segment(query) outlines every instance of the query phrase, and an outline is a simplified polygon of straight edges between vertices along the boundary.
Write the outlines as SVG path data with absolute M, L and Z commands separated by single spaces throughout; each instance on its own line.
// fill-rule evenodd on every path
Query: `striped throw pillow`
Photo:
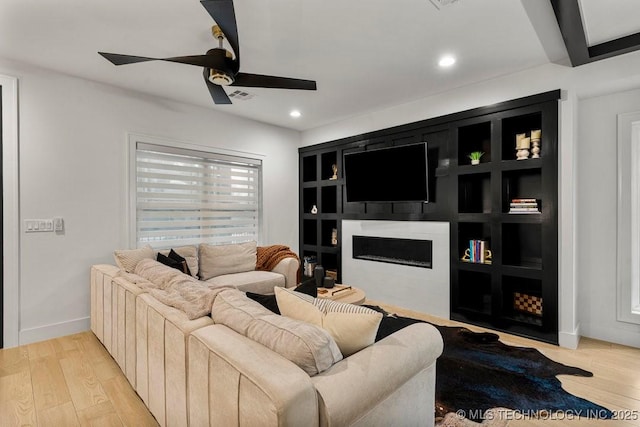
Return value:
M 333 337 L 344 357 L 348 356 L 374 343 L 378 328 L 382 318 L 382 314 L 366 307 L 338 302 L 326 299 L 316 298 L 286 288 L 276 287 L 275 292 L 278 306 L 282 315 L 310 323 L 322 327 Z

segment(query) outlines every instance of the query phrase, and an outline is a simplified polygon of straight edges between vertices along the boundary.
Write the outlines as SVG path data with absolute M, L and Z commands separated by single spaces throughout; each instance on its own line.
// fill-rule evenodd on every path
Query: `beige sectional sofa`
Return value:
M 442 340 L 436 329 L 426 324 L 412 325 L 336 363 L 320 374 L 311 376 L 287 358 L 222 324 L 216 324 L 210 315 L 191 319 L 185 312 L 160 302 L 119 268 L 111 265 L 94 265 L 91 270 L 91 329 L 116 361 L 147 407 L 162 426 L 238 425 L 293 426 L 389 425 L 402 419 L 402 425 L 432 425 L 435 383 L 435 361 L 442 351 Z M 269 273 L 282 275 L 285 287 L 295 286 L 298 260 L 286 257 Z M 263 285 L 253 288 L 245 283 L 243 289 L 266 293 Z M 229 277 L 225 285 L 234 284 Z

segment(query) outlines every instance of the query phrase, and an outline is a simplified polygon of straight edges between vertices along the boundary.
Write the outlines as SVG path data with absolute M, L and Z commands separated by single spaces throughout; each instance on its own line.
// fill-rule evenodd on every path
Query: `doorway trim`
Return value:
M 19 172 L 18 125 L 18 81 L 15 77 L 0 75 L 0 86 L 2 86 L 2 150 L 3 204 L 2 218 L 3 222 L 3 246 L 4 264 L 3 287 L 3 347 L 7 348 L 19 345 L 19 292 L 20 286 L 19 261 L 20 247 L 19 242 L 20 232 L 19 209 Z

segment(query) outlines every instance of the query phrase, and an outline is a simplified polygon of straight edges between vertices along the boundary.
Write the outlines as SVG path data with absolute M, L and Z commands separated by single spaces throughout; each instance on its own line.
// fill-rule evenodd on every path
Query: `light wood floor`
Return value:
M 9 349 L 0 350 L 0 426 L 158 426 L 155 421 L 109 354 L 90 331 Z M 502 341 L 510 345 L 534 347 L 553 360 L 594 372 L 593 378 L 559 376 L 564 388 L 569 392 L 616 411 L 629 410 L 630 420 L 553 419 L 539 420 L 517 418 L 509 423 L 509 427 L 533 426 L 554 427 L 620 427 L 640 426 L 640 349 L 633 348 L 582 338 L 578 350 L 569 350 L 506 334 L 500 334 Z M 367 301 L 404 316 L 419 318 L 442 325 L 463 326 L 479 331 L 484 329 L 445 320 L 383 304 Z
M 79 426 L 157 426 L 158 424 L 132 388 L 116 363 L 91 331 L 77 334 L 13 348 L 0 350 L 0 426 L 53 426 L 58 427 Z

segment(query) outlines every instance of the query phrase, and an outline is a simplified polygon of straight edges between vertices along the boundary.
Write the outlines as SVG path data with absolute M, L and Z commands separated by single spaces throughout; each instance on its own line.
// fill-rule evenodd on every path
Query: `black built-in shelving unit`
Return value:
M 445 221 L 450 222 L 451 318 L 461 321 L 558 344 L 558 102 L 560 90 L 541 94 L 299 149 L 300 163 L 300 246 L 302 256 L 315 256 L 325 269 L 335 269 L 341 281 L 341 223 L 342 219 Z M 343 169 L 343 157 L 345 153 L 422 142 L 428 142 L 430 203 L 347 203 Z M 542 133 L 540 159 L 516 160 L 515 134 L 529 133 L 538 128 Z M 461 260 L 470 240 L 484 240 L 493 254 L 491 264 L 470 263 Z M 540 214 L 509 214 L 510 201 L 516 198 L 532 198 L 538 200 Z M 542 300 L 542 316 L 514 308 L 515 292 Z M 484 151 L 480 165 L 471 165 L 467 155 L 473 151 Z M 338 245 L 331 244 L 331 229 L 338 229 Z M 338 167 L 338 180 L 331 180 L 333 163 Z M 316 214 L 310 213 L 313 205 L 319 210 Z

